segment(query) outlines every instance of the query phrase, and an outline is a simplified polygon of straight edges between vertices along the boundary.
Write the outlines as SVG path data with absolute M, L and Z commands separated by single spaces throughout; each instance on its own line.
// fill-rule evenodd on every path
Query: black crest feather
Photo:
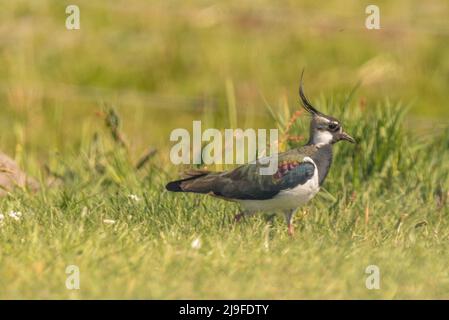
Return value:
M 299 91 L 299 95 L 304 109 L 313 115 L 326 116 L 323 114 L 319 111 L 313 106 L 305 95 L 304 93 L 303 86 L 303 81 L 304 69 L 301 74 L 300 84 Z

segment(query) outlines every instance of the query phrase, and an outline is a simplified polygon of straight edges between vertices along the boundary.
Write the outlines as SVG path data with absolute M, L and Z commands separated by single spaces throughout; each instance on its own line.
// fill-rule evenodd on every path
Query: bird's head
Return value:
M 303 88 L 303 75 L 302 73 L 300 83 L 299 94 L 304 108 L 312 117 L 310 128 L 310 137 L 309 144 L 318 145 L 334 144 L 335 143 L 342 140 L 354 143 L 357 141 L 353 138 L 347 133 L 343 129 L 341 122 L 337 119 L 331 116 L 323 114 L 314 107 L 312 105 L 307 98 L 304 93 Z

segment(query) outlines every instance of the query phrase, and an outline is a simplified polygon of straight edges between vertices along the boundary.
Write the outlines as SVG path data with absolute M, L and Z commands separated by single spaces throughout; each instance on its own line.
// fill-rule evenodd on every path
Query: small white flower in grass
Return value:
M 197 250 L 201 248 L 201 241 L 199 237 L 195 239 L 194 239 L 191 244 L 191 246 L 192 248 Z
M 116 221 L 111 219 L 105 219 L 104 218 L 103 223 L 113 225 L 111 224 L 115 224 Z
M 137 195 L 133 194 L 129 194 L 131 195 L 128 195 L 129 199 L 130 199 L 136 202 L 140 201 L 140 199 Z
M 20 212 L 10 211 L 8 214 L 8 216 L 14 219 L 14 220 L 19 221 L 22 215 L 22 213 Z
M 3 214 L 0 214 L 0 221 L 3 221 L 5 217 Z

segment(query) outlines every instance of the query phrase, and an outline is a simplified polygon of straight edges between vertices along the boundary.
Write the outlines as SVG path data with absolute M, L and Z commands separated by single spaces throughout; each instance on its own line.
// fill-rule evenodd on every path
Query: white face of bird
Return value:
M 337 142 L 341 140 L 345 140 L 355 144 L 355 140 L 351 136 L 344 132 L 340 122 L 337 119 L 325 116 L 317 115 L 313 115 L 311 126 L 311 143 L 317 145 L 321 145 L 332 144 Z
M 350 135 L 343 131 L 340 121 L 330 116 L 325 115 L 319 111 L 314 107 L 312 105 L 304 94 L 302 80 L 303 75 L 302 73 L 300 85 L 299 93 L 304 109 L 309 112 L 312 116 L 311 129 L 311 138 L 310 143 L 317 145 L 321 145 L 332 144 L 342 140 L 344 140 L 353 143 L 357 142 Z

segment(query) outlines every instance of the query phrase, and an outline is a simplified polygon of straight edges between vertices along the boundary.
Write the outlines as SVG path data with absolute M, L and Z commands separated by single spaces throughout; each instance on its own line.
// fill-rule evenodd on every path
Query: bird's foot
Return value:
M 236 214 L 234 217 L 234 223 L 239 223 L 242 219 L 243 217 L 244 219 L 244 213 L 241 212 L 241 213 Z
M 289 224 L 288 227 L 288 235 L 291 237 L 295 236 L 294 235 L 294 228 L 293 224 Z

